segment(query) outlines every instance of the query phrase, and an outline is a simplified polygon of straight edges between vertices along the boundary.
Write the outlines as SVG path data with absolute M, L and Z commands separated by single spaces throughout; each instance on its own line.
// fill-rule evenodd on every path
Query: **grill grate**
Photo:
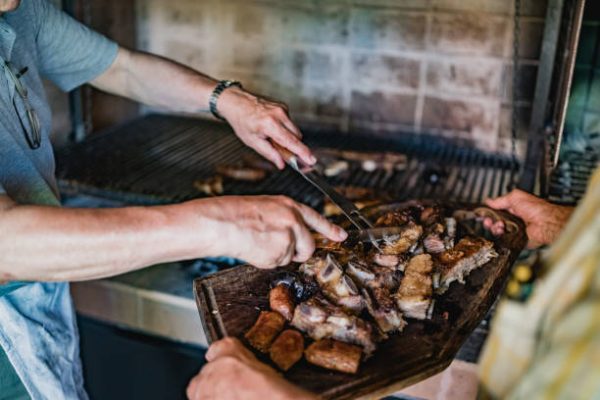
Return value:
M 60 150 L 57 154 L 57 174 L 61 188 L 66 193 L 87 194 L 134 204 L 155 204 L 181 201 L 204 196 L 193 185 L 194 181 L 213 177 L 215 165 L 233 163 L 249 150 L 236 138 L 224 124 L 188 118 L 159 115 L 149 115 L 91 137 L 83 142 Z M 394 171 L 379 170 L 372 172 L 363 171 L 359 165 L 351 164 L 351 171 L 346 178 L 335 177 L 330 180 L 335 185 L 368 187 L 389 193 L 393 199 L 428 198 L 449 199 L 475 202 L 507 192 L 511 168 L 517 168 L 509 157 L 486 153 L 452 143 L 446 139 L 428 136 L 404 134 L 393 138 L 366 137 L 325 133 L 306 132 L 305 136 L 307 143 L 314 148 L 338 148 L 368 151 L 393 151 L 406 154 L 408 158 L 405 168 Z M 271 174 L 262 181 L 254 183 L 224 180 L 224 194 L 283 194 L 316 208 L 322 207 L 323 196 L 294 172 L 289 169 Z
M 557 168 L 554 170 L 550 178 L 549 193 L 549 200 L 560 204 L 571 205 L 575 205 L 585 193 L 590 176 L 600 164 L 600 134 L 591 135 L 589 142 L 580 149 L 567 149 L 562 152 Z

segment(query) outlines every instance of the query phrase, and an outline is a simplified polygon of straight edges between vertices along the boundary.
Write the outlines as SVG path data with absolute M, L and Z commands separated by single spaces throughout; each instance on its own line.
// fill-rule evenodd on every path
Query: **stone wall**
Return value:
M 506 151 L 510 150 L 513 5 L 511 0 L 341 0 L 319 1 L 265 0 L 176 0 L 168 2 L 157 0 L 137 0 L 138 43 L 142 49 L 171 57 L 218 78 L 240 79 L 250 90 L 288 102 L 294 118 L 303 126 L 315 126 L 336 129 L 342 132 L 357 131 L 385 135 L 396 134 L 401 131 L 434 133 L 464 139 L 483 149 Z M 522 35 L 520 50 L 523 58 L 520 70 L 519 107 L 522 131 L 528 123 L 542 36 L 547 0 L 523 0 Z

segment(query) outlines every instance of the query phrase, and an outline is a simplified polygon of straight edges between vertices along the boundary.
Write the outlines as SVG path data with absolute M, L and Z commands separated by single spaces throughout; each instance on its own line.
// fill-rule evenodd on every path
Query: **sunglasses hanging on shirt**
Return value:
M 41 143 L 41 125 L 38 117 L 34 109 L 31 105 L 28 98 L 28 91 L 21 81 L 20 79 L 28 70 L 27 66 L 17 71 L 10 62 L 6 61 L 3 63 L 8 75 L 13 82 L 18 96 L 14 96 L 13 101 L 13 105 L 28 144 L 31 149 L 36 149 L 40 147 Z M 17 99 L 20 99 L 22 108 L 26 117 L 25 121 L 17 103 Z

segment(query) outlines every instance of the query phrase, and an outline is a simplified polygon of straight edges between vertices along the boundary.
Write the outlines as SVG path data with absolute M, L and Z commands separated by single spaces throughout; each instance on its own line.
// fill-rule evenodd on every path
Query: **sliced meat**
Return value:
M 314 340 L 319 340 L 325 338 L 331 338 L 358 345 L 362 347 L 367 354 L 371 354 L 376 348 L 376 338 L 371 324 L 363 319 L 347 313 L 340 307 L 338 307 L 321 298 L 314 297 L 300 304 L 295 309 L 291 325 L 305 333 Z
M 428 254 L 421 254 L 411 258 L 405 270 L 405 275 L 400 284 L 399 290 L 396 294 L 396 301 L 399 308 L 406 317 L 411 317 L 417 319 L 426 319 L 430 313 L 430 309 L 432 306 L 432 300 L 433 284 L 432 280 L 433 264 L 432 257 Z
M 400 257 L 399 255 L 391 254 L 382 254 L 378 252 L 377 252 L 373 254 L 373 262 L 379 265 L 384 267 L 395 268 L 399 265 L 400 261 Z
M 270 290 L 269 297 L 269 302 L 271 310 L 275 311 L 282 315 L 286 320 L 291 321 L 295 305 L 293 299 L 292 294 L 289 287 L 282 283 L 277 285 Z
M 402 314 L 397 308 L 394 302 L 392 293 L 386 288 L 376 288 L 371 290 L 364 288 L 364 296 L 366 300 L 368 313 L 372 316 L 380 330 L 384 333 L 389 333 L 395 331 L 401 331 L 407 323 L 402 319 Z
M 384 240 L 384 243 L 381 247 L 381 253 L 385 255 L 401 255 L 413 248 L 418 244 L 418 241 L 423 233 L 423 228 L 415 223 L 411 221 L 404 226 L 403 231 L 399 234 Z
M 352 280 L 346 275 L 345 275 L 341 265 L 332 254 L 327 254 L 326 256 L 314 257 L 300 266 L 300 271 L 306 275 L 315 278 L 325 296 L 336 305 L 339 305 L 354 313 L 358 313 L 365 308 L 365 303 L 356 286 Z
M 306 349 L 305 354 L 307 361 L 315 365 L 328 369 L 348 373 L 355 374 L 358 370 L 360 363 L 362 352 L 360 347 L 330 339 L 325 339 L 314 342 Z
M 438 233 L 432 233 L 425 237 L 423 241 L 423 245 L 425 249 L 428 253 L 436 254 L 444 252 L 446 248 L 444 241 Z
M 301 333 L 292 329 L 287 329 L 282 332 L 275 340 L 272 344 L 269 352 L 271 360 L 283 371 L 287 371 L 296 363 L 301 359 L 304 351 L 304 339 Z
M 248 341 L 250 345 L 259 351 L 264 353 L 268 352 L 272 342 L 282 330 L 286 321 L 283 316 L 277 312 L 271 311 L 262 311 L 254 325 L 245 335 L 246 340 Z
M 494 250 L 493 243 L 483 238 L 467 236 L 460 240 L 455 247 L 442 253 L 438 257 L 437 273 L 439 274 L 439 286 L 435 291 L 439 293 L 444 293 L 452 282 L 457 281 L 464 284 L 464 279 L 471 271 L 484 265 L 494 258 L 498 256 L 497 252 Z

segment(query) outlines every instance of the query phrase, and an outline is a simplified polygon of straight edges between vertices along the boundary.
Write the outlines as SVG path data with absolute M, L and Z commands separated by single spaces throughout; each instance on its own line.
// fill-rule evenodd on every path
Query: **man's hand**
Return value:
M 190 112 L 207 111 L 210 96 L 218 81 L 166 58 L 120 48 L 117 56 L 110 68 L 90 83 L 96 88 L 142 102 L 148 105 L 179 112 Z M 239 138 L 247 145 L 275 164 L 280 169 L 284 168 L 285 162 L 269 141 L 277 143 L 299 157 L 302 162 L 308 165 L 314 164 L 316 160 L 309 149 L 301 142 L 302 134 L 289 117 L 287 108 L 284 104 L 267 100 L 236 87 L 230 87 L 221 94 L 217 103 L 218 111 L 230 124 Z
M 237 87 L 232 87 L 222 93 L 218 102 L 218 109 L 220 113 L 228 122 L 234 130 L 236 134 L 244 143 L 275 164 L 279 169 L 283 169 L 285 165 L 283 158 L 270 142 L 272 140 L 299 157 L 305 164 L 312 165 L 317 161 L 307 146 L 302 143 L 302 133 L 290 119 L 286 105 L 255 96 Z
M 190 382 L 187 389 L 187 395 L 190 400 L 214 400 L 218 399 L 231 400 L 316 400 L 315 396 L 289 383 L 271 368 L 257 360 L 252 353 L 241 344 L 236 338 L 226 338 L 212 344 L 205 357 L 209 363 Z
M 202 205 L 199 211 L 210 229 L 214 229 L 215 253 L 242 259 L 259 268 L 270 268 L 287 264 L 292 261 L 299 262 L 306 261 L 314 252 L 315 244 L 309 228 L 334 241 L 343 241 L 347 235 L 343 229 L 333 224 L 312 209 L 283 196 L 225 196 L 197 201 Z
M 504 196 L 493 199 L 487 199 L 486 204 L 492 208 L 506 210 L 519 217 L 525 222 L 527 229 L 527 235 L 529 239 L 528 248 L 536 248 L 543 245 L 551 244 L 558 236 L 567 222 L 573 210 L 573 208 L 553 204 L 520 190 L 517 189 Z M 499 235 L 504 232 L 504 223 L 501 221 L 494 221 L 487 217 L 484 221 L 484 226 L 494 234 Z

